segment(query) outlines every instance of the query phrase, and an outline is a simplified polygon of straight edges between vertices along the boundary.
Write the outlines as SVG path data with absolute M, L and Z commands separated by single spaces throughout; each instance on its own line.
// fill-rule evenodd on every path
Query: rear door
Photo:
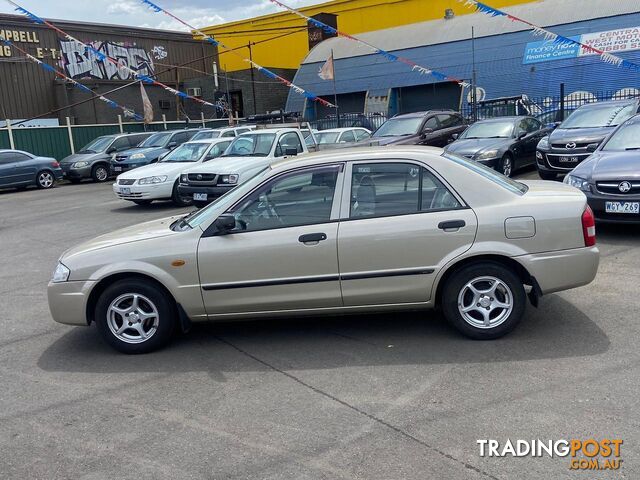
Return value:
M 421 164 L 410 161 L 359 162 L 348 165 L 345 178 L 345 192 L 342 200 L 341 219 L 338 235 L 338 253 L 344 306 L 420 303 L 429 301 L 434 280 L 442 266 L 471 247 L 476 233 L 477 221 L 474 213 L 435 173 Z

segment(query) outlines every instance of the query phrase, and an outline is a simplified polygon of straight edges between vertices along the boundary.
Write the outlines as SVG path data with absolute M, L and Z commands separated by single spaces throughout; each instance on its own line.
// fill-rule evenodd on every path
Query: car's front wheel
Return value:
M 109 177 L 109 171 L 107 167 L 103 165 L 97 165 L 92 168 L 91 174 L 93 181 L 101 183 L 107 181 Z
M 43 189 L 47 189 L 52 188 L 55 184 L 55 179 L 54 174 L 48 170 L 44 170 L 37 173 L 36 180 L 37 187 Z
M 467 266 L 454 273 L 445 283 L 442 293 L 442 306 L 443 312 L 448 321 L 463 334 L 471 338 L 482 340 L 499 338 L 513 330 L 521 319 L 524 313 L 526 301 L 526 296 L 522 282 L 514 272 L 501 264 L 490 262 L 483 262 Z
M 513 157 L 509 154 L 505 154 L 500 161 L 500 172 L 507 177 L 511 177 L 513 173 L 514 168 Z
M 173 303 L 166 293 L 153 283 L 139 279 L 125 280 L 118 281 L 106 288 L 99 298 L 95 310 L 95 320 L 102 337 L 113 347 L 121 352 L 128 354 L 136 354 L 147 353 L 165 346 L 171 338 L 176 322 L 176 315 Z
M 193 204 L 193 200 L 181 196 L 178 191 L 178 183 L 177 180 L 173 187 L 171 199 L 175 206 L 182 207 L 190 206 Z

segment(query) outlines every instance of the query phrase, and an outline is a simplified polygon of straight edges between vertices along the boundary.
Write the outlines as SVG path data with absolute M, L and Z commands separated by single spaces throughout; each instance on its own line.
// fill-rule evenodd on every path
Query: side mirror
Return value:
M 451 137 L 453 140 L 457 140 L 459 136 L 459 134 L 457 133 L 455 133 L 451 135 Z
M 434 129 L 427 127 L 428 128 L 424 128 L 422 132 L 424 134 L 429 134 L 434 132 Z
M 586 150 L 591 153 L 596 151 L 599 145 L 598 143 L 592 143 L 587 145 Z
M 168 143 L 167 148 L 172 149 L 176 147 L 177 146 L 177 142 L 173 141 Z
M 298 153 L 297 148 L 286 148 L 285 151 L 285 156 L 297 156 Z
M 521 140 L 527 136 L 529 134 L 526 132 L 521 132 L 517 135 L 517 139 L 520 140 Z
M 222 215 L 214 221 L 214 225 L 218 233 L 222 235 L 227 234 L 236 227 L 236 221 L 234 215 Z

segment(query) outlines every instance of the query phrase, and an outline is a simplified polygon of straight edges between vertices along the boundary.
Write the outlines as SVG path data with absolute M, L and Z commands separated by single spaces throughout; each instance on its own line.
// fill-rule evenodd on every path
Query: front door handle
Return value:
M 299 242 L 304 243 L 310 243 L 323 241 L 327 239 L 327 235 L 324 233 L 312 233 L 310 234 L 305 234 L 300 236 L 299 238 Z
M 438 228 L 443 230 L 454 229 L 458 229 L 464 227 L 467 223 L 463 220 L 452 220 L 450 221 L 445 221 L 441 222 L 438 224 Z

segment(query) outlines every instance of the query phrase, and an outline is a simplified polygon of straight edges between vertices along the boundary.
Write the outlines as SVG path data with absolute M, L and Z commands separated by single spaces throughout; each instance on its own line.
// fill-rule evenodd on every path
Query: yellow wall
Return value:
M 299 26 L 303 30 L 277 39 L 252 46 L 253 60 L 264 67 L 271 67 L 297 69 L 308 52 L 308 40 L 305 20 L 289 12 L 283 12 L 230 23 L 203 28 L 203 32 L 216 38 L 231 48 L 245 46 L 250 42 L 258 42 L 294 31 L 290 29 L 263 31 L 258 30 L 283 28 Z M 458 15 L 472 13 L 473 10 L 456 0 L 335 0 L 300 9 L 305 15 L 310 16 L 320 13 L 330 13 L 338 15 L 338 29 L 346 33 L 353 34 L 394 27 L 424 21 L 443 18 L 445 9 L 450 8 Z M 230 71 L 245 70 L 249 65 L 231 53 L 223 53 L 225 49 L 220 48 L 220 66 Z M 534 0 L 493 0 L 489 4 L 496 8 L 525 3 Z M 237 51 L 248 58 L 249 53 L 246 47 Z M 250 31 L 250 33 L 230 34 L 238 31 Z

